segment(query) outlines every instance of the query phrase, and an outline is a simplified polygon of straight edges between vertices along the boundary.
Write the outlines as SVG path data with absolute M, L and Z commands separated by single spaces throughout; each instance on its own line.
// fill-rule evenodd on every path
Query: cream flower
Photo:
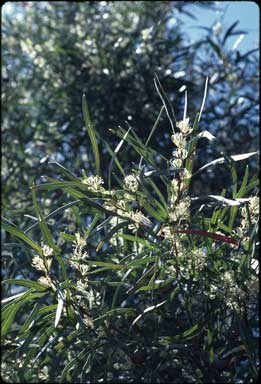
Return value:
M 179 148 L 184 148 L 186 144 L 186 141 L 182 133 L 175 133 L 175 134 L 171 136 L 171 138 L 174 144 Z
M 136 213 L 131 212 L 131 214 L 130 216 L 134 222 L 135 221 L 138 224 L 142 224 L 142 225 L 150 227 L 152 224 L 151 220 L 150 220 L 143 215 L 140 211 L 136 211 Z
M 32 263 L 31 263 L 33 267 L 37 270 L 41 271 L 47 274 L 49 271 L 51 266 L 52 260 L 51 258 L 43 260 L 39 255 L 35 255 L 33 259 L 32 258 Z
M 139 184 L 139 176 L 138 176 L 134 174 L 129 174 L 131 175 L 127 175 L 124 179 L 124 184 L 126 188 L 132 190 L 130 191 L 136 192 L 138 190 Z
M 177 150 L 173 151 L 173 156 L 182 160 L 185 160 L 186 159 L 188 155 L 188 151 L 184 148 L 178 148 Z
M 82 181 L 82 183 L 86 184 L 90 190 L 94 192 L 103 191 L 104 189 L 102 186 L 104 183 L 103 179 L 100 176 L 96 175 L 97 176 L 92 175 L 88 177 L 85 177 Z
M 180 219 L 185 219 L 189 217 L 189 214 L 190 200 L 187 196 L 186 198 L 178 202 L 178 204 L 173 207 L 171 207 L 171 211 L 169 215 L 171 221 L 177 221 Z
M 170 163 L 173 168 L 181 168 L 183 164 L 183 161 L 181 159 L 175 158 L 173 159 L 172 160 L 171 158 Z
M 185 135 L 187 135 L 191 133 L 192 131 L 192 129 L 189 124 L 189 118 L 185 118 L 187 119 L 180 121 L 176 123 L 177 128 Z
M 49 257 L 53 255 L 53 249 L 51 248 L 47 245 L 43 245 L 42 248 L 43 254 L 45 257 Z

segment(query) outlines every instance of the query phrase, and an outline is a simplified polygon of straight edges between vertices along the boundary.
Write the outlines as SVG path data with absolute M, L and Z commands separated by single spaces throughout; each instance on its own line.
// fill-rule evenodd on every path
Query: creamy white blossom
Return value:
M 173 134 L 171 137 L 172 140 L 175 145 L 179 148 L 184 148 L 186 145 L 186 139 L 185 139 L 183 134 L 178 132 L 178 133 Z
M 180 158 L 178 159 L 184 160 L 186 159 L 188 155 L 188 151 L 184 148 L 178 148 L 177 150 L 173 151 L 173 157 Z
M 242 313 L 244 309 L 251 310 L 251 303 L 258 298 L 258 276 L 251 275 L 248 279 L 244 281 L 242 285 L 239 285 L 236 279 L 235 271 L 230 270 L 225 272 L 223 276 L 221 276 L 221 281 L 215 284 L 211 284 L 209 293 L 209 298 L 212 299 L 218 298 L 219 300 L 223 301 L 230 310 Z
M 133 212 L 131 212 L 131 216 L 130 214 L 131 219 L 135 221 L 138 224 L 142 224 L 142 225 L 150 227 L 152 224 L 151 220 L 145 217 L 140 211 L 136 211 L 135 213 Z
M 175 195 L 178 194 L 179 189 L 180 185 L 180 182 L 176 179 L 172 179 L 171 184 L 171 192 L 175 194 Z
M 186 197 L 186 198 L 178 202 L 171 210 L 169 216 L 171 221 L 177 221 L 180 219 L 185 219 L 189 217 L 190 198 L 188 197 Z
M 186 180 L 191 178 L 192 175 L 190 171 L 185 168 L 184 169 L 180 171 L 180 176 L 182 180 Z
M 40 283 L 45 285 L 50 286 L 52 285 L 51 279 L 50 278 L 45 276 L 41 276 L 38 280 Z
M 248 207 L 251 221 L 255 222 L 259 214 L 259 197 L 257 196 L 252 196 L 249 201 L 248 203 Z M 242 216 L 245 220 L 248 220 L 248 216 L 247 209 L 246 207 L 243 207 L 241 212 Z
M 246 243 L 249 239 L 249 233 L 250 226 L 254 225 L 256 224 L 259 217 L 259 197 L 257 196 L 252 196 L 247 203 L 248 205 L 248 209 L 245 205 L 241 210 L 241 219 L 239 227 L 233 230 L 233 234 L 241 239 L 242 244 Z
M 132 192 L 136 192 L 138 190 L 139 184 L 139 176 L 134 174 L 129 174 L 131 175 L 127 175 L 124 179 L 124 185 L 128 190 L 129 188 Z
M 182 159 L 174 158 L 170 160 L 170 163 L 173 168 L 180 168 L 183 166 L 183 162 Z
M 100 176 L 96 175 L 97 176 L 92 175 L 88 177 L 85 177 L 82 181 L 82 183 L 86 184 L 91 191 L 95 192 L 104 191 L 104 189 L 102 186 L 104 183 L 103 179 Z
M 49 257 L 53 255 L 53 249 L 47 245 L 43 245 L 42 248 L 43 254 L 45 257 Z
M 32 260 L 32 265 L 35 269 L 43 272 L 47 274 L 49 271 L 51 266 L 52 260 L 51 258 L 46 258 L 45 260 L 38 255 L 35 255 Z
M 72 257 L 69 261 L 71 265 L 75 267 L 81 274 L 83 276 L 85 276 L 90 268 L 85 264 L 83 264 L 84 260 L 88 257 L 88 253 L 87 252 L 83 252 L 83 248 L 86 244 L 86 240 L 82 237 L 81 236 L 79 232 L 78 231 L 75 235 L 76 239 L 73 242 L 74 251 Z
M 73 242 L 75 245 L 75 247 L 82 247 L 86 244 L 86 240 L 83 238 L 82 238 L 80 233 L 78 232 L 76 233 L 75 234 L 76 240 L 73 241 Z
M 191 133 L 192 131 L 192 129 L 189 124 L 189 118 L 184 119 L 186 120 L 182 120 L 176 123 L 177 128 L 185 135 L 187 135 Z
M 78 280 L 76 286 L 77 290 L 81 293 L 83 293 L 87 290 L 88 286 L 88 282 L 87 280 L 83 281 L 84 280 Z

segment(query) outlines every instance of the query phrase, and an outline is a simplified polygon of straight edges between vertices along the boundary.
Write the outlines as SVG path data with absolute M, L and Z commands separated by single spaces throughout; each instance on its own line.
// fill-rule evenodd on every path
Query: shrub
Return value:
M 45 174 L 55 177 L 48 164 L 49 159 L 61 162 L 68 170 L 73 168 L 79 177 L 81 168 L 91 172 L 92 153 L 86 154 L 87 141 L 81 114 L 81 101 L 82 93 L 86 94 L 90 107 L 91 116 L 97 130 L 114 149 L 116 136 L 110 134 L 108 129 L 129 118 L 134 129 L 139 129 L 139 137 L 144 143 L 160 107 L 160 100 L 154 91 L 152 79 L 155 71 L 161 79 L 178 116 L 183 113 L 184 85 L 191 96 L 187 114 L 194 117 L 200 106 L 204 83 L 202 73 L 209 78 L 210 88 L 201 122 L 201 130 L 208 130 L 217 137 L 218 150 L 226 149 L 231 153 L 254 152 L 258 135 L 259 77 L 259 59 L 255 49 L 242 53 L 240 47 L 232 49 L 233 43 L 245 32 L 237 22 L 226 26 L 223 19 L 217 28 L 209 28 L 200 40 L 189 41 L 187 28 L 182 22 L 182 17 L 185 13 L 197 18 L 199 7 L 205 7 L 214 13 L 215 2 L 154 1 L 152 5 L 149 1 L 75 2 L 14 2 L 12 14 L 3 13 L 2 61 L 3 65 L 2 90 L 2 185 L 3 191 L 2 206 L 3 216 L 26 229 L 31 224 L 25 213 L 34 215 L 28 188 L 39 179 L 36 175 Z M 215 195 L 225 185 L 229 173 L 223 172 L 211 178 L 212 174 L 200 173 L 193 185 L 195 195 L 202 185 Z M 168 125 L 162 126 L 157 135 L 153 135 L 150 142 L 153 147 L 159 146 L 170 157 L 173 145 L 166 134 Z M 200 141 L 197 150 L 197 166 L 210 161 L 217 155 L 210 145 L 207 152 Z M 135 160 L 135 150 L 122 150 L 121 155 L 122 166 Z M 103 151 L 103 161 L 110 162 L 109 154 Z M 100 173 L 106 183 L 106 167 Z M 239 176 L 243 177 L 243 169 L 237 168 Z
M 25 230 L 18 229 L 14 224 L 4 220 L 3 229 L 17 239 L 17 243 L 5 244 L 14 248 L 21 247 L 24 255 L 38 274 L 38 281 L 30 279 L 30 273 L 22 279 L 3 280 L 4 295 L 2 315 L 3 379 L 8 382 L 226 382 L 252 381 L 258 377 L 258 347 L 256 338 L 258 294 L 258 217 L 257 174 L 250 177 L 247 165 L 242 181 L 237 176 L 237 162 L 253 157 L 257 152 L 232 155 L 225 153 L 200 168 L 193 167 L 198 140 L 203 140 L 216 147 L 217 139 L 208 131 L 199 131 L 203 103 L 191 126 L 186 110 L 186 102 L 183 116 L 178 122 L 168 106 L 165 94 L 157 77 L 153 80 L 163 104 L 145 145 L 130 126 L 126 129 L 120 127 L 112 132 L 121 140 L 114 151 L 92 125 L 85 97 L 83 97 L 83 113 L 95 161 L 92 175 L 82 171 L 82 176 L 78 177 L 57 162 L 52 162 L 61 176 L 57 179 L 45 176 L 45 182 L 32 185 L 32 196 L 36 222 Z M 200 197 L 192 194 L 192 185 L 198 174 L 212 168 L 213 173 L 217 167 L 230 170 L 231 178 L 231 189 L 223 189 L 219 195 L 208 195 L 202 191 Z M 152 135 L 156 135 L 164 109 L 170 122 L 173 153 L 170 159 L 149 145 Z M 119 159 L 121 147 L 128 143 L 137 154 L 137 159 L 126 175 Z M 49 193 L 53 201 L 63 201 L 62 205 L 51 212 L 44 212 L 39 202 L 39 194 Z M 104 163 L 97 145 L 98 137 L 111 156 L 110 164 Z M 108 186 L 100 176 L 101 169 L 108 172 Z M 9 286 L 27 287 L 24 292 L 10 291 Z M 112 177 L 118 188 L 111 188 Z M 116 166 L 122 177 L 113 172 Z

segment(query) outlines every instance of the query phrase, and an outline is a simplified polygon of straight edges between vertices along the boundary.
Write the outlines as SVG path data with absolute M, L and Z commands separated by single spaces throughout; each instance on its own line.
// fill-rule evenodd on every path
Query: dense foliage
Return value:
M 4 229 L 31 248 L 22 246 L 23 252 L 32 258 L 32 265 L 39 273 L 38 282 L 28 279 L 10 279 L 3 282 L 5 287 L 10 284 L 24 286 L 30 289 L 4 300 L 2 329 L 3 343 L 5 349 L 3 370 L 6 381 L 26 382 L 45 381 L 74 382 L 181 382 L 229 382 L 242 379 L 251 381 L 257 378 L 258 366 L 258 346 L 256 337 L 258 294 L 258 244 L 257 239 L 259 207 L 258 197 L 252 194 L 258 185 L 257 176 L 250 178 L 247 165 L 243 180 L 238 179 L 236 163 L 252 157 L 258 152 L 232 156 L 226 155 L 209 163 L 192 173 L 197 141 L 206 137 L 214 146 L 218 140 L 208 131 L 198 132 L 200 117 L 198 113 L 191 128 L 185 109 L 183 119 L 175 123 L 170 119 L 173 130 L 171 138 L 174 151 L 170 159 L 148 146 L 150 139 L 157 128 L 162 108 L 145 146 L 134 131 L 121 129 L 114 132 L 122 139 L 112 156 L 109 168 L 111 174 L 114 160 L 124 179 L 118 179 L 118 189 L 106 188 L 98 172 L 103 163 L 99 153 L 96 139 L 97 133 L 93 127 L 84 96 L 83 101 L 83 113 L 91 142 L 95 161 L 95 174 L 87 176 L 86 172 L 79 178 L 58 163 L 56 165 L 63 176 L 58 179 L 45 177 L 47 182 L 32 186 L 33 205 L 38 221 L 24 232 L 7 222 L 2 225 Z M 227 196 L 212 195 L 190 196 L 190 182 L 201 171 L 224 163 L 232 175 L 232 193 Z M 62 190 L 66 203 L 44 218 L 35 193 Z M 116 156 L 125 139 L 138 154 L 139 166 L 126 175 Z M 63 225 L 48 226 L 48 217 L 63 215 Z M 39 227 L 37 242 L 26 234 Z M 154 84 L 165 103 L 157 77 Z
M 196 382 L 252 382 L 258 375 L 258 225 L 259 211 L 257 163 L 257 58 L 253 52 L 242 55 L 228 46 L 230 38 L 241 34 L 236 24 L 222 32 L 219 25 L 207 31 L 204 40 L 187 45 L 178 12 L 189 12 L 191 4 L 184 2 L 152 2 L 121 2 L 93 2 L 77 3 L 55 2 L 31 3 L 17 3 L 16 18 L 5 16 L 3 26 L 3 181 L 3 250 L 2 367 L 2 376 L 6 382 Z
M 236 49 L 230 47 L 242 32 L 236 24 L 226 28 L 220 24 L 207 31 L 203 39 L 189 44 L 180 17 L 185 12 L 195 15 L 198 6 L 214 7 L 207 2 L 193 4 L 186 2 L 124 2 L 43 2 L 35 3 L 25 2 L 15 3 L 15 11 L 12 15 L 4 14 L 2 56 L 3 60 L 2 149 L 3 214 L 12 220 L 25 224 L 27 219 L 23 215 L 32 209 L 28 189 L 39 174 L 50 173 L 48 158 L 61 162 L 79 174 L 82 167 L 88 171 L 92 160 L 88 153 L 89 142 L 82 124 L 81 99 L 84 92 L 87 96 L 94 124 L 99 133 L 113 148 L 117 144 L 108 130 L 128 121 L 143 141 L 148 135 L 161 103 L 151 80 L 156 72 L 162 82 L 177 115 L 181 113 L 184 103 L 184 85 L 190 94 L 189 113 L 194 116 L 200 105 L 204 88 L 205 76 L 209 77 L 209 93 L 201 126 L 208 129 L 219 138 L 220 150 L 227 148 L 231 154 L 252 151 L 256 146 L 258 123 L 258 58 L 252 50 L 243 55 Z M 167 121 L 165 126 L 152 141 L 152 146 L 164 149 L 166 154 L 171 155 Z M 224 179 L 208 180 L 208 188 L 213 192 L 220 192 L 227 174 Z M 122 152 L 123 167 L 136 159 L 133 151 L 127 154 Z M 199 148 L 199 159 L 209 160 L 216 154 L 203 152 Z M 103 148 L 104 161 L 109 161 L 109 151 Z M 107 178 L 105 168 L 102 177 Z

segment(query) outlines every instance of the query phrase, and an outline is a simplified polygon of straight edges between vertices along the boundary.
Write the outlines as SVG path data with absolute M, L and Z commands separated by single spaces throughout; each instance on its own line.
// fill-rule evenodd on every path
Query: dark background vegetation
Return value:
M 174 108 L 177 120 L 182 120 L 184 104 L 184 85 L 188 93 L 188 115 L 193 120 L 201 105 L 206 77 L 209 78 L 208 94 L 199 130 L 208 130 L 217 137 L 217 146 L 211 147 L 203 140 L 199 144 L 195 169 L 216 158 L 224 151 L 231 155 L 256 151 L 258 146 L 258 55 L 255 49 L 242 54 L 239 50 L 231 50 L 230 39 L 243 33 L 239 24 L 235 23 L 218 33 L 211 29 L 206 29 L 204 37 L 189 45 L 186 32 L 180 20 L 183 13 L 196 18 L 196 13 L 191 14 L 191 2 L 159 1 L 126 1 L 106 2 L 16 2 L 15 15 L 5 14 L 2 25 L 2 215 L 23 230 L 35 222 L 30 215 L 34 216 L 30 188 L 33 182 L 40 183 L 42 175 L 56 176 L 56 169 L 48 162 L 54 159 L 80 177 L 83 168 L 88 174 L 94 173 L 94 161 L 82 114 L 82 94 L 86 95 L 92 120 L 97 131 L 114 149 L 120 140 L 109 131 L 119 125 L 127 128 L 126 120 L 130 124 L 143 142 L 145 142 L 161 107 L 161 101 L 154 86 L 153 79 L 156 73 Z M 220 167 L 218 172 L 207 172 L 201 175 L 191 184 L 192 194 L 197 195 L 201 192 L 219 194 L 230 182 L 226 168 Z M 30 259 L 29 254 L 18 248 L 15 258 L 6 248 L 3 253 L 3 274 L 10 277 L 27 276 Z M 171 127 L 165 114 L 151 141 L 151 146 L 168 157 L 172 155 L 173 145 L 170 139 Z M 64 195 L 55 191 L 41 198 L 43 212 L 47 214 L 64 203 Z M 128 172 L 137 165 L 138 160 L 133 150 L 125 144 L 120 151 L 121 163 Z M 102 154 L 101 172 L 106 186 L 110 156 L 105 146 L 100 140 L 99 147 Z M 192 7 L 215 8 L 215 2 L 200 2 Z M 257 172 L 257 163 L 255 157 L 250 164 L 250 176 Z M 59 215 L 55 222 L 50 222 L 54 235 L 58 225 Z M 69 225 L 71 219 L 62 217 L 62 226 Z M 73 234 L 77 228 L 77 223 L 67 231 Z M 245 163 L 242 161 L 242 172 L 239 166 L 239 178 L 243 173 Z M 177 21 L 174 25 L 169 24 L 174 14 Z M 116 178 L 112 178 L 113 186 L 117 185 Z
M 230 26 L 217 35 L 210 28 L 201 40 L 189 45 L 186 32 L 179 21 L 180 14 L 191 12 L 191 2 L 147 2 L 41 2 L 37 3 L 17 2 L 15 12 L 21 14 L 20 18 L 7 15 L 3 18 L 2 57 L 2 148 L 3 214 L 16 222 L 26 223 L 24 213 L 30 211 L 31 203 L 29 187 L 44 174 L 53 173 L 47 159 L 55 159 L 79 175 L 84 168 L 88 174 L 93 170 L 89 139 L 83 122 L 81 102 L 82 94 L 86 94 L 92 119 L 97 130 L 114 148 L 119 140 L 108 130 L 119 125 L 126 127 L 125 119 L 129 122 L 137 134 L 145 141 L 160 109 L 161 101 L 154 87 L 153 78 L 156 73 L 171 101 L 178 119 L 182 118 L 185 92 L 178 92 L 184 84 L 188 92 L 188 115 L 193 119 L 201 104 L 206 76 L 210 78 L 205 110 L 199 130 L 207 129 L 218 138 L 219 146 L 212 150 L 203 143 L 198 153 L 199 165 L 214 158 L 220 151 L 225 150 L 230 154 L 242 153 L 256 150 L 258 133 L 258 54 L 252 51 L 242 54 L 237 50 L 231 50 L 230 38 L 241 34 L 240 25 Z M 168 120 L 164 115 L 159 129 L 152 139 L 151 145 L 163 152 L 165 156 L 170 156 L 172 149 L 170 137 L 171 131 Z M 220 192 L 225 183 L 221 173 L 207 176 L 203 186 L 213 192 Z M 137 161 L 131 149 L 124 146 L 121 152 L 121 158 L 126 168 L 131 168 L 133 162 Z M 103 145 L 104 154 L 102 172 L 106 181 L 108 153 Z M 214 8 L 213 2 L 199 3 L 198 7 Z M 177 20 L 176 24 L 169 26 L 174 14 Z M 146 40 L 146 30 L 152 27 L 152 31 Z M 178 77 L 183 70 L 186 76 Z M 193 10 L 197 9 L 193 3 Z

